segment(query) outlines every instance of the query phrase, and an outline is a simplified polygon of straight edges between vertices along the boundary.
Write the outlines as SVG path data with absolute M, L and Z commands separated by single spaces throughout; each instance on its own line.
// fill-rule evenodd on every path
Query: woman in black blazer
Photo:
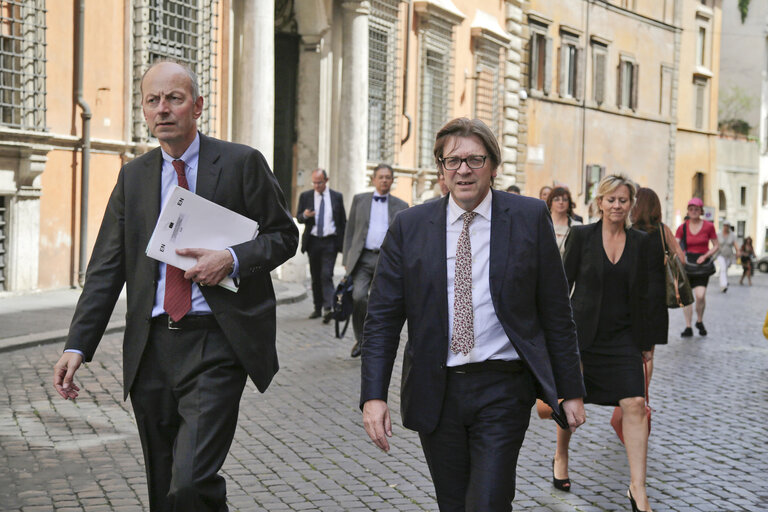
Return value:
M 609 175 L 600 181 L 594 202 L 602 220 L 593 224 L 573 227 L 567 240 L 563 262 L 569 284 L 573 288 L 572 303 L 587 394 L 585 402 L 601 405 L 620 406 L 623 414 L 622 426 L 630 469 L 630 484 L 628 492 L 633 511 L 649 510 L 645 484 L 647 447 L 649 429 L 645 412 L 643 360 L 650 356 L 654 344 L 645 336 L 648 281 L 647 234 L 629 228 L 628 216 L 635 199 L 635 186 L 623 175 Z M 557 478 L 559 468 L 561 477 L 567 476 L 568 449 L 571 433 L 558 428 L 558 442 L 553 464 L 554 485 L 563 490 L 570 490 L 567 478 Z

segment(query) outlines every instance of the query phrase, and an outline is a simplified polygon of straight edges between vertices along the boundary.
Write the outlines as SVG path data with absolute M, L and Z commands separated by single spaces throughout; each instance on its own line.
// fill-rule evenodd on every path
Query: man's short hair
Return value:
M 442 167 L 440 160 L 443 156 L 445 145 L 450 137 L 462 137 L 467 138 L 475 135 L 483 144 L 491 162 L 492 169 L 497 169 L 501 162 L 501 152 L 497 139 L 489 127 L 482 121 L 478 119 L 470 119 L 463 117 L 451 120 L 440 129 L 437 134 L 433 152 L 437 167 L 442 173 Z
M 516 185 L 511 185 L 505 190 L 508 192 L 517 194 L 521 194 L 521 189 Z
M 373 177 L 375 177 L 377 173 L 380 169 L 388 169 L 394 178 L 394 174 L 393 167 L 388 164 L 384 163 L 380 163 L 378 164 L 377 164 L 373 171 Z
M 147 73 L 156 66 L 163 63 L 172 63 L 181 67 L 188 76 L 190 80 L 190 91 L 193 96 L 193 100 L 196 100 L 200 95 L 200 91 L 197 74 L 185 63 L 172 59 L 162 58 L 154 61 L 142 75 L 140 82 L 140 90 L 142 94 L 142 101 L 143 99 L 143 81 Z
M 317 168 L 313 170 L 311 174 L 313 174 L 318 172 L 322 172 L 323 176 L 325 180 L 328 180 L 328 176 L 326 170 L 322 168 Z

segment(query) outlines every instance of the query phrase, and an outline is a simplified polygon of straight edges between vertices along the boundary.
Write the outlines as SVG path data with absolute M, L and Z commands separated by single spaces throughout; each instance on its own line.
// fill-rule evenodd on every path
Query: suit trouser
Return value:
M 445 396 L 438 426 L 434 432 L 419 435 L 436 490 L 438 504 L 441 512 L 509 512 L 515 493 L 515 480 L 517 459 L 529 422 L 531 408 L 535 401 L 534 379 L 530 372 L 523 368 L 517 374 L 497 371 L 484 371 L 476 373 L 448 373 Z
M 337 255 L 335 235 L 321 238 L 309 235 L 307 251 L 309 261 L 314 307 L 315 311 L 319 311 L 322 309 L 328 310 L 332 309 L 335 289 L 333 282 L 333 270 Z
M 227 510 L 225 481 L 218 473 L 228 453 L 236 428 L 240 398 L 246 381 L 246 374 L 220 329 L 170 330 L 166 327 L 153 326 L 130 396 L 137 422 L 144 455 L 149 491 L 151 512 L 219 512 Z
M 362 342 L 363 329 L 368 305 L 368 299 L 373 277 L 378 259 L 378 251 L 363 250 L 363 251 L 356 264 L 352 274 L 353 290 L 353 328 L 356 342 Z

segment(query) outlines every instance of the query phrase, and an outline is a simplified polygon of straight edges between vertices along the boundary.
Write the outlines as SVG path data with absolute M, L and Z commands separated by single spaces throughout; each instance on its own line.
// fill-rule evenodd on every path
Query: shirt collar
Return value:
M 314 191 L 314 196 L 317 197 L 327 197 L 329 194 L 329 189 L 326 185 L 325 191 L 324 189 L 323 193 L 319 193 L 316 191 Z
M 466 212 L 462 207 L 457 204 L 452 195 L 449 195 L 447 218 L 448 224 L 452 224 L 457 221 L 458 221 L 462 214 Z M 490 189 L 485 197 L 477 207 L 473 211 L 490 222 L 491 218 L 492 192 Z
M 373 193 L 373 197 L 383 197 L 387 198 L 389 194 L 386 194 L 382 195 L 375 191 Z
M 197 167 L 197 162 L 199 157 L 200 141 L 199 132 L 197 132 L 195 138 L 179 159 L 183 161 L 185 165 L 193 169 Z M 169 163 L 172 163 L 175 159 L 167 153 L 161 148 L 162 158 Z

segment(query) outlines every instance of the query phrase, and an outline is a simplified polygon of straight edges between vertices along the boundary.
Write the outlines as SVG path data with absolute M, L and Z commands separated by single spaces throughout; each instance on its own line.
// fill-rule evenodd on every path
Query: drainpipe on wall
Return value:
M 81 287 L 84 283 L 87 260 L 87 230 L 89 186 L 90 140 L 90 122 L 92 115 L 89 105 L 85 101 L 83 95 L 84 42 L 84 32 L 85 0 L 76 0 L 76 8 L 77 24 L 75 38 L 76 55 L 75 66 L 75 101 L 82 110 L 81 114 L 82 124 L 82 135 L 80 142 L 82 158 L 81 181 L 80 224 L 78 282 Z
M 401 145 L 403 145 L 409 140 L 411 133 L 412 120 L 410 116 L 407 112 L 408 88 L 409 58 L 409 47 L 411 23 L 412 4 L 412 0 L 408 0 L 408 9 L 405 36 L 405 54 L 404 63 L 403 86 L 403 96 L 402 115 L 408 120 L 406 135 L 401 140 Z

